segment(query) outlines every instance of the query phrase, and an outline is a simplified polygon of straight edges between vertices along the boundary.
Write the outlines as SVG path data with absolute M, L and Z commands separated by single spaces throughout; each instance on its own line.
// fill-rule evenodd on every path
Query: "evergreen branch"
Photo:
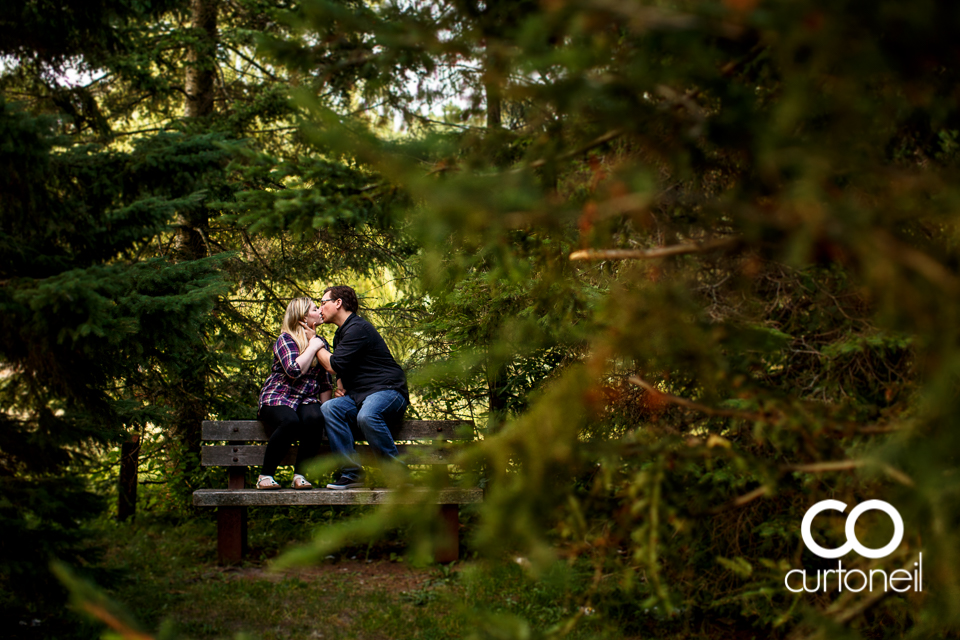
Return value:
M 861 427 L 857 430 L 861 433 L 866 434 L 877 434 L 892 433 L 900 430 L 900 427 L 890 426 L 883 427 L 879 426 L 868 426 L 864 427 Z
M 188 224 L 172 224 L 171 229 L 178 229 L 186 231 L 196 231 L 200 236 L 203 242 L 207 252 L 207 255 L 214 255 L 214 254 L 206 233 L 199 227 Z
M 769 493 L 771 489 L 767 486 L 762 486 L 733 500 L 730 506 L 738 507 L 743 506 Z
M 107 79 L 112 77 L 114 75 L 112 72 L 108 72 L 101 76 L 93 79 L 88 83 L 80 86 L 81 89 L 88 89 L 93 86 Z
M 245 55 L 238 49 L 226 44 L 221 45 L 226 49 L 231 51 L 266 75 L 272 80 L 277 81 L 279 80 L 278 76 L 264 68 L 253 59 Z
M 628 381 L 633 384 L 640 387 L 649 392 L 656 395 L 661 400 L 712 416 L 738 418 L 753 421 L 769 421 L 763 414 L 753 413 L 730 409 L 718 409 L 704 405 L 698 403 L 681 397 L 666 393 L 659 390 L 649 383 L 637 376 L 629 376 Z
M 960 280 L 938 261 L 930 256 L 899 241 L 889 234 L 883 231 L 876 231 L 875 238 L 882 251 L 891 259 L 916 272 L 949 292 L 957 292 L 960 288 Z
M 828 461 L 808 464 L 792 465 L 787 465 L 781 468 L 786 472 L 795 472 L 816 473 L 836 471 L 850 470 L 865 466 L 866 460 L 843 460 L 841 461 Z
M 464 130 L 486 130 L 488 128 L 469 125 L 464 125 L 436 120 L 425 116 L 410 112 L 410 115 L 416 119 L 423 122 L 458 128 Z
M 117 118 L 116 114 L 120 113 L 129 115 L 131 110 L 132 109 L 141 103 L 155 96 L 155 92 L 147 92 L 138 96 L 116 108 L 111 109 L 111 115 L 115 118 Z M 111 132 L 113 136 L 119 135 Z
M 263 328 L 259 323 L 255 322 L 242 313 L 237 310 L 233 303 L 238 302 L 245 302 L 262 303 L 262 300 L 249 300 L 227 299 L 223 301 L 226 307 L 235 314 L 234 321 L 239 321 L 240 323 L 249 327 L 266 339 L 270 339 L 275 338 L 273 334 Z M 274 294 L 276 302 L 281 303 L 280 299 Z M 265 287 L 269 288 L 264 282 Z
M 711 30 L 727 38 L 735 39 L 744 34 L 745 28 L 740 24 L 727 20 L 709 20 L 695 14 L 656 7 L 637 6 L 612 0 L 592 0 L 591 4 L 594 8 L 612 13 L 627 21 L 626 27 L 636 33 L 645 33 L 651 31 L 661 31 L 665 32 L 678 31 Z
M 125 640 L 154 640 L 154 637 L 131 628 L 117 618 L 103 607 L 91 602 L 84 602 L 82 608 L 93 617 L 99 620 L 118 633 Z
M 165 247 L 164 246 L 162 241 L 161 234 L 157 234 L 156 236 L 158 244 L 159 255 L 163 257 L 167 257 L 171 249 L 172 244 L 176 237 L 174 233 L 169 234 L 169 239 Z
M 140 129 L 131 131 L 121 132 L 111 132 L 111 139 L 140 134 L 145 133 L 150 133 L 167 130 L 165 127 L 151 127 L 153 128 Z
M 345 117 L 353 117 L 359 114 L 376 108 L 382 106 L 388 102 L 385 99 L 375 104 L 368 105 L 358 108 L 346 114 L 345 113 Z
M 784 473 L 797 472 L 816 473 L 851 470 L 860 468 L 875 463 L 871 460 L 855 460 L 829 461 L 816 463 L 796 465 L 787 465 L 780 467 L 779 472 Z M 713 510 L 709 513 L 715 514 L 731 508 L 738 508 L 770 493 L 771 488 L 765 485 L 755 489 L 732 500 L 724 506 Z M 892 478 L 907 486 L 914 486 L 913 480 L 902 472 L 887 464 L 881 464 L 880 468 Z
M 702 92 L 701 88 L 691 89 L 682 94 L 665 85 L 658 85 L 657 90 L 659 94 L 674 104 L 683 106 L 691 113 L 697 116 L 701 121 L 704 117 L 703 111 L 694 101 Z M 583 146 L 560 156 L 555 160 L 560 161 L 568 160 L 618 137 L 627 132 L 623 127 L 609 131 Z M 732 76 L 737 70 L 757 57 L 765 48 L 757 44 L 748 55 L 738 60 L 729 62 L 721 67 L 721 74 L 726 77 Z M 529 168 L 538 168 L 547 164 L 548 159 L 540 159 L 530 164 Z M 520 167 L 511 172 L 518 173 L 522 171 L 527 167 Z
M 829 461 L 807 464 L 781 466 L 781 471 L 786 472 L 820 473 L 827 472 L 851 470 L 870 465 L 878 465 L 881 470 L 899 483 L 912 487 L 916 484 L 908 475 L 886 463 L 878 463 L 874 460 L 864 459 Z
M 312 295 L 303 290 L 296 282 L 286 277 L 278 277 L 265 260 L 259 253 L 254 246 L 245 229 L 240 231 L 247 245 L 267 272 L 278 281 L 284 281 L 293 286 L 294 289 L 306 297 L 312 297 Z M 267 285 L 265 281 L 261 279 L 261 282 L 273 296 L 276 302 L 283 300 Z
M 177 84 L 171 84 L 167 86 L 171 90 L 180 94 L 185 98 L 190 97 L 185 87 Z
M 638 211 L 647 209 L 655 200 L 647 193 L 631 193 L 623 196 L 612 198 L 596 205 L 596 212 L 595 219 L 600 220 L 633 211 Z
M 627 130 L 623 128 L 617 128 L 609 131 L 580 147 L 563 154 L 553 159 L 543 158 L 537 160 L 525 166 L 518 167 L 506 173 L 517 174 L 531 168 L 540 168 L 552 161 L 561 162 L 578 156 L 590 150 L 613 140 L 625 134 Z
M 767 48 L 762 44 L 756 44 L 747 55 L 738 60 L 732 60 L 721 67 L 720 72 L 722 76 L 727 77 L 733 76 L 735 72 L 750 62 L 756 59 Z M 688 102 L 695 100 L 704 91 L 700 87 L 689 90 L 682 95 L 680 95 L 672 89 L 663 85 L 658 85 L 657 89 L 665 98 L 669 99 L 674 98 L 678 102 L 686 106 Z M 696 109 L 700 109 L 699 105 L 695 105 Z
M 269 129 L 265 129 L 250 131 L 250 133 L 254 134 L 273 133 L 277 132 L 295 130 L 299 128 L 296 124 L 291 126 L 282 126 L 276 127 Z
M 862 613 L 868 608 L 877 603 L 891 592 L 886 590 L 874 592 L 872 592 L 853 606 L 845 610 L 839 610 L 843 603 L 839 600 L 829 607 L 826 611 L 827 614 L 833 614 L 834 620 L 841 624 L 845 624 Z M 913 568 L 914 563 L 919 562 L 919 553 L 911 558 L 901 569 L 908 571 Z M 853 598 L 852 592 L 849 592 Z
M 769 486 L 765 485 L 757 488 L 730 501 L 722 506 L 711 509 L 706 512 L 712 515 L 715 515 L 727 510 L 741 507 L 770 493 L 771 489 Z
M 858 592 L 848 591 L 847 591 L 824 611 L 827 616 L 831 616 L 836 623 L 845 624 L 875 605 L 892 593 L 894 591 L 882 590 L 872 591 L 849 608 L 843 609 L 846 604 L 857 597 Z M 902 566 L 902 570 L 910 571 L 919 559 L 919 552 Z M 811 634 L 804 636 L 802 640 L 815 640 L 823 637 L 823 632 L 819 630 Z M 797 638 L 799 634 L 795 633 L 789 638 Z
M 653 259 L 685 254 L 702 253 L 734 246 L 741 242 L 741 237 L 734 237 L 718 239 L 700 243 L 681 244 L 645 250 L 618 249 L 600 250 L 580 250 L 570 253 L 569 260 L 613 260 L 636 259 Z
M 699 89 L 688 91 L 682 94 L 667 85 L 658 85 L 656 88 L 657 93 L 667 101 L 671 106 L 683 108 L 701 122 L 705 119 L 706 115 L 701 107 L 695 102 L 694 98 L 698 96 L 701 90 Z

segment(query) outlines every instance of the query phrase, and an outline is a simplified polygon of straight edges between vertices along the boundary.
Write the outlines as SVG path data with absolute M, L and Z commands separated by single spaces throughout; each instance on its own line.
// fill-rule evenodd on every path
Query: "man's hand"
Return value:
M 315 328 L 311 328 L 306 321 L 301 321 L 300 324 L 304 329 L 308 343 L 317 336 Z

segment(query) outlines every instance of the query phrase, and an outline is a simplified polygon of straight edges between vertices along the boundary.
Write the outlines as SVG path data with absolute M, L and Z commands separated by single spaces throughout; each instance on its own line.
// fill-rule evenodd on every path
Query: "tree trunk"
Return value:
M 506 419 L 507 397 L 507 370 L 505 366 L 488 364 L 487 369 L 488 395 L 488 407 L 489 411 L 488 434 L 496 433 L 503 425 Z
M 216 53 L 218 40 L 217 25 L 219 0 L 192 0 L 191 5 L 192 18 L 191 25 L 196 41 L 188 53 L 185 86 L 187 96 L 185 114 L 186 118 L 201 118 L 214 113 L 214 89 L 216 77 Z
M 502 127 L 502 88 L 503 80 L 499 62 L 495 53 L 488 51 L 485 59 L 483 80 L 486 103 L 486 125 L 488 129 L 498 129 Z
M 214 112 L 217 71 L 216 57 L 218 42 L 218 18 L 219 0 L 191 0 L 191 28 L 195 39 L 188 52 L 185 83 L 186 96 L 184 116 L 188 120 L 198 121 L 209 118 Z M 206 377 L 203 363 L 204 349 L 199 343 L 191 358 L 195 363 L 181 381 L 182 396 L 174 429 L 182 451 L 176 453 L 179 472 L 189 477 L 199 458 L 201 423 L 206 417 L 205 395 Z M 209 221 L 206 207 L 199 205 L 179 212 L 176 217 L 176 235 L 172 246 L 174 259 L 179 262 L 202 259 L 208 255 L 207 236 Z
M 138 479 L 138 470 L 140 447 L 140 435 L 134 435 L 127 441 L 122 444 L 121 449 L 118 504 L 118 511 L 117 520 L 123 521 L 135 515 L 136 510 Z
M 185 84 L 186 96 L 184 116 L 189 120 L 203 119 L 214 113 L 215 82 L 217 73 L 216 58 L 218 38 L 217 29 L 218 7 L 219 0 L 191 0 L 192 17 L 191 28 L 195 40 L 188 53 Z M 177 230 L 173 248 L 174 256 L 177 261 L 199 260 L 207 255 L 206 236 L 208 217 L 205 207 L 199 206 L 189 210 L 179 212 L 177 216 Z
M 498 82 L 492 79 L 488 79 L 484 84 L 486 97 L 486 125 L 488 129 L 498 129 L 502 127 L 502 101 L 501 88 Z

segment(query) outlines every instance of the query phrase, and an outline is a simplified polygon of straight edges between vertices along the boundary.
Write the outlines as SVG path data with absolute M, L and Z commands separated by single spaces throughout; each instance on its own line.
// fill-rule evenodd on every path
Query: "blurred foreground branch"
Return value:
M 731 417 L 754 421 L 768 421 L 762 414 L 729 409 L 719 409 L 711 407 L 677 396 L 660 391 L 648 382 L 636 376 L 632 376 L 627 380 L 631 383 L 642 388 L 650 393 L 657 394 L 658 399 L 709 415 L 723 417 Z
M 570 253 L 569 260 L 614 260 L 637 259 L 653 259 L 685 254 L 702 253 L 732 247 L 740 243 L 741 239 L 736 237 L 713 240 L 701 243 L 688 243 L 650 249 L 636 249 L 580 250 Z

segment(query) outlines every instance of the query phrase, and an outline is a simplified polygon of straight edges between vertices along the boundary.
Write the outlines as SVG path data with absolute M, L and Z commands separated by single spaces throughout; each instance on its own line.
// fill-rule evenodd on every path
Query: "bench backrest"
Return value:
M 202 442 L 227 442 L 222 445 L 208 445 L 201 447 L 201 465 L 208 466 L 241 467 L 262 465 L 265 448 L 262 444 L 249 445 L 248 442 L 268 442 L 269 434 L 263 423 L 255 420 L 236 421 L 204 421 L 202 425 Z M 429 421 L 407 420 L 395 437 L 401 455 L 414 456 L 417 464 L 448 464 L 451 452 L 438 446 L 445 442 L 470 441 L 474 439 L 473 423 L 469 421 Z M 296 447 L 292 447 L 280 464 L 292 464 L 296 457 Z M 362 455 L 368 452 L 368 446 L 360 445 L 356 448 Z M 320 454 L 329 453 L 329 447 L 322 446 Z

